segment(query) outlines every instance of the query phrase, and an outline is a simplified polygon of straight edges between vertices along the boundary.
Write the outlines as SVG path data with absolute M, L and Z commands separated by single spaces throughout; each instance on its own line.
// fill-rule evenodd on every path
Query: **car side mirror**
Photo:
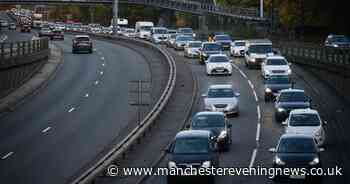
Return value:
M 323 121 L 323 124 L 324 126 L 328 124 L 328 122 L 327 121 Z
M 232 58 L 231 60 L 229 60 L 230 63 L 234 63 L 233 62 Z
M 186 124 L 185 128 L 188 129 L 190 129 L 190 125 L 188 124 Z
M 247 54 L 245 55 L 249 55 L 249 51 L 244 52 Z
M 287 121 L 283 121 L 282 124 L 284 126 L 288 125 L 287 124 Z
M 239 91 L 238 93 L 237 91 L 235 94 L 236 97 L 239 97 L 240 95 Z
M 201 97 L 207 97 L 207 94 L 202 94 Z
M 232 128 L 232 124 L 228 124 L 228 128 Z
M 320 147 L 318 151 L 319 152 L 324 152 L 325 150 L 325 148 L 321 147 Z
M 275 153 L 276 152 L 276 148 L 269 148 L 268 151 L 272 153 Z
M 288 63 L 289 66 L 293 65 L 291 64 L 293 63 Z
M 168 147 L 163 150 L 165 153 L 171 153 L 170 147 Z

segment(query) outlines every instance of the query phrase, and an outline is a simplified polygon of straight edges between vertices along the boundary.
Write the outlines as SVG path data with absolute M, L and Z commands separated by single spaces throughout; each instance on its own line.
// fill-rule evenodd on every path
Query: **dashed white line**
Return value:
M 239 71 L 243 77 L 247 79 L 247 77 L 245 73 L 241 70 L 239 68 Z
M 261 125 L 259 122 L 257 125 L 256 137 L 256 141 L 259 141 L 260 139 L 260 135 Z
M 255 98 L 255 101 L 258 102 L 258 98 L 257 94 L 255 90 L 253 90 L 253 94 Z
M 105 73 L 102 71 L 100 71 L 100 75 L 103 75 Z
M 249 168 L 252 168 L 254 164 L 257 153 L 257 149 L 254 149 L 252 155 L 249 166 Z
M 101 60 L 105 60 L 105 58 L 103 57 L 101 57 Z
M 42 129 L 42 133 L 44 133 L 48 132 L 51 128 L 52 127 L 49 127 L 45 128 L 43 131 Z
M 95 83 L 93 84 L 98 85 L 99 83 L 99 81 L 95 81 Z
M 87 92 L 84 97 L 87 97 L 85 98 L 89 97 L 89 95 Z
M 97 49 L 93 49 L 93 51 L 97 51 Z M 99 51 L 99 53 L 100 53 L 100 52 Z
M 8 158 L 9 157 L 14 154 L 14 152 L 10 152 L 8 153 L 2 157 L 2 160 L 4 160 Z
M 73 106 L 72 108 L 68 110 L 69 113 L 73 112 L 75 109 Z
M 257 110 L 258 118 L 259 124 L 261 119 L 261 114 L 260 107 L 261 106 L 257 105 Z
M 252 90 L 253 89 L 254 91 L 254 86 L 252 82 L 249 80 L 248 81 L 248 82 Z
M 105 65 L 105 63 L 102 63 L 103 68 Z

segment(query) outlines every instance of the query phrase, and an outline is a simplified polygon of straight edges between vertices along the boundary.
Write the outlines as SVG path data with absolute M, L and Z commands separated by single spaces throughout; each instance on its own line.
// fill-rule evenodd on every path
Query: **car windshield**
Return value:
M 195 39 L 193 37 L 189 36 L 179 36 L 181 37 L 177 37 L 176 40 L 179 41 L 192 41 Z
M 76 37 L 76 40 L 79 41 L 89 41 L 89 38 L 87 37 Z
M 266 65 L 287 65 L 287 64 L 286 60 L 282 59 L 269 59 L 266 61 Z
M 266 79 L 265 83 L 268 84 L 288 84 L 290 83 L 290 79 L 287 77 L 273 77 Z
M 140 29 L 143 31 L 151 31 L 151 28 L 153 27 L 149 26 L 142 26 Z
M 231 98 L 235 96 L 234 93 L 234 91 L 230 88 L 211 88 L 213 89 L 209 89 L 208 94 L 208 98 Z
M 179 33 L 188 34 L 189 33 L 193 33 L 193 30 L 190 28 L 181 28 L 183 29 L 179 29 Z
M 126 29 L 125 31 L 128 33 L 130 33 L 134 32 L 134 29 Z
M 154 33 L 157 34 L 167 34 L 167 30 L 165 29 L 154 29 Z
M 43 28 L 40 30 L 45 31 L 50 31 L 50 29 L 48 28 Z
M 229 59 L 227 57 L 223 56 L 214 56 L 210 57 L 210 58 L 209 62 L 212 63 L 222 63 L 229 62 Z
M 176 140 L 174 146 L 173 153 L 178 154 L 187 154 L 204 153 L 208 153 L 209 151 L 209 143 L 208 139 L 202 138 L 181 138 Z
M 350 42 L 350 40 L 345 36 L 334 36 L 331 38 L 331 42 Z
M 210 44 L 204 44 L 203 46 L 203 50 L 208 51 L 221 51 L 221 45 L 213 43 L 208 43 Z
M 319 126 L 320 124 L 320 120 L 317 114 L 292 114 L 289 121 L 289 125 L 292 126 Z
M 272 45 L 252 45 L 250 46 L 248 51 L 251 53 L 263 54 L 272 53 Z
M 316 153 L 317 151 L 315 143 L 313 139 L 311 138 L 284 138 L 280 140 L 280 143 L 279 143 L 277 152 L 280 153 Z
M 196 128 L 200 128 L 217 127 L 224 127 L 225 125 L 225 119 L 223 115 L 197 115 L 199 116 L 195 116 L 192 121 L 192 126 Z
M 189 47 L 194 48 L 200 48 L 201 46 L 201 42 L 191 42 L 190 44 L 189 42 Z
M 306 102 L 308 99 L 305 94 L 304 92 L 284 92 L 280 94 L 279 101 L 282 102 Z
M 215 37 L 215 40 L 219 41 L 226 40 L 231 40 L 231 37 L 227 35 L 219 35 Z
M 245 42 L 235 42 L 235 46 L 245 46 Z

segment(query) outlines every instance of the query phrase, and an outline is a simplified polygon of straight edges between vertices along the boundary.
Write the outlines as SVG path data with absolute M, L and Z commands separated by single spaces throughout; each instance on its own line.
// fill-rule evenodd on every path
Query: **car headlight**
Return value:
M 317 157 L 313 159 L 309 164 L 309 165 L 313 166 L 318 164 L 319 162 L 319 158 Z
M 273 91 L 269 88 L 266 88 L 265 91 L 267 93 L 271 93 Z
M 176 168 L 177 167 L 175 162 L 171 161 L 169 161 L 168 164 L 168 168 Z
M 194 36 L 192 37 L 196 37 L 196 34 L 195 33 L 191 34 Z
M 321 131 L 322 130 L 318 130 L 317 132 L 316 130 L 315 137 L 321 137 L 322 136 Z
M 255 60 L 257 59 L 253 58 L 249 61 L 254 62 L 255 62 Z
M 269 70 L 265 70 L 265 74 L 269 75 L 270 73 L 270 71 Z
M 334 47 L 339 47 L 339 45 L 337 44 L 333 44 Z
M 288 73 L 289 76 L 292 72 L 291 69 L 288 69 L 287 73 Z
M 282 108 L 278 108 L 278 110 L 277 108 L 278 112 L 284 112 L 286 110 Z
M 205 161 L 203 162 L 201 167 L 207 168 L 211 167 L 211 161 Z
M 228 111 L 233 109 L 235 105 L 236 104 L 228 104 L 226 108 L 224 109 Z
M 225 130 L 221 131 L 218 137 L 219 139 L 223 139 L 227 137 L 227 132 L 228 131 Z
M 284 163 L 277 155 L 275 158 L 275 163 L 278 165 L 285 165 L 285 161 Z

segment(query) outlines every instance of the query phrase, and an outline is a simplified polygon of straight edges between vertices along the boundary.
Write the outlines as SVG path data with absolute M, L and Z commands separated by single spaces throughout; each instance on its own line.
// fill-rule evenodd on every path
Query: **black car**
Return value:
M 222 49 L 221 44 L 214 42 L 204 42 L 202 45 L 202 46 L 199 51 L 199 63 L 201 64 L 205 64 L 205 62 L 209 57 L 210 55 L 215 54 L 220 54 L 222 53 Z
M 275 118 L 277 122 L 281 122 L 285 120 L 289 115 L 290 111 L 296 109 L 300 109 L 311 108 L 311 98 L 310 98 L 306 95 L 304 90 L 296 89 L 284 89 L 286 90 L 281 90 L 279 95 L 276 97 L 275 106 Z
M 52 40 L 64 40 L 64 32 L 60 30 L 55 30 L 53 31 L 52 32 L 50 38 Z
M 92 53 L 93 51 L 93 47 L 92 42 L 89 36 L 87 35 L 78 35 L 71 41 L 73 42 L 72 47 L 72 53 L 75 53 L 79 51 L 88 51 L 86 52 Z
M 211 131 L 217 142 L 218 148 L 221 150 L 228 150 L 230 146 L 231 142 L 231 136 L 230 132 L 232 125 L 227 123 L 228 122 L 223 112 L 211 112 L 207 111 L 209 112 L 199 112 L 194 115 L 192 119 L 191 124 L 187 127 L 193 130 L 206 130 Z
M 219 159 L 217 150 L 216 146 L 216 142 L 211 132 L 203 130 L 186 130 L 180 132 L 177 134 L 169 147 L 166 151 L 168 154 L 168 169 L 181 169 L 192 168 L 196 169 L 201 168 L 205 168 L 218 167 L 219 163 Z M 187 177 L 176 175 L 167 175 L 167 183 L 178 183 L 178 180 L 182 180 L 187 178 Z M 204 178 L 212 184 L 214 180 L 214 176 L 211 175 L 204 177 L 200 177 L 201 179 Z M 190 176 L 193 177 L 198 177 L 196 176 Z
M 293 88 L 294 83 L 291 81 L 290 77 L 286 76 L 272 76 L 264 80 L 264 98 L 266 102 L 271 100 L 275 98 L 278 95 L 281 90 L 286 89 Z
M 230 36 L 228 35 L 217 35 L 214 37 L 214 41 L 220 44 L 221 44 L 222 49 L 225 50 L 229 50 L 231 46 L 232 40 Z
M 325 46 L 331 48 L 348 48 L 346 49 L 350 48 L 350 40 L 347 36 L 343 35 L 329 35 L 326 40 L 325 42 Z
M 38 34 L 40 38 L 41 37 L 47 37 L 51 38 L 52 34 L 52 31 L 48 28 L 41 28 L 41 29 Z
M 302 169 L 299 173 L 295 173 L 287 174 L 280 173 L 274 176 L 272 176 L 274 180 L 278 180 L 283 178 L 288 179 L 304 179 L 309 181 L 314 180 L 319 181 L 320 176 L 314 176 L 308 175 L 311 168 L 322 168 L 321 160 L 320 156 L 320 152 L 325 150 L 322 148 L 318 148 L 315 140 L 313 136 L 298 134 L 285 134 L 280 137 L 278 144 L 276 148 L 270 148 L 269 151 L 275 154 L 273 161 L 273 168 L 289 168 Z

